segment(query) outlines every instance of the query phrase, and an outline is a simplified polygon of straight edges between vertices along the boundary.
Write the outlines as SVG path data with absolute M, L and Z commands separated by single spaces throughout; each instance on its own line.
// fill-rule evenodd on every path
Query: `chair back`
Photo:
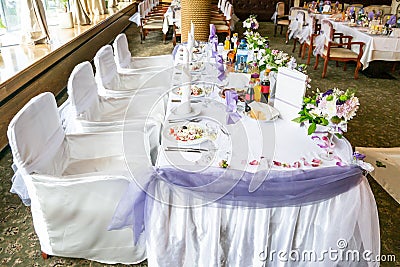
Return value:
M 91 65 L 87 60 L 77 65 L 73 70 L 69 78 L 68 83 L 68 94 L 70 98 L 71 102 L 71 106 L 74 110 L 76 117 L 82 118 L 86 120 L 92 121 L 96 121 L 99 114 L 100 114 L 99 107 L 99 103 L 98 88 L 95 79 L 93 70 Z
M 295 70 L 290 69 L 286 67 L 280 67 L 278 70 L 276 85 L 276 90 L 275 94 L 274 107 L 278 109 L 279 112 L 282 119 L 289 121 L 293 119 L 298 116 L 298 113 L 302 107 L 304 94 L 306 89 L 306 83 L 307 75 Z
M 276 11 L 277 17 L 282 16 L 286 15 L 285 14 L 285 3 L 283 2 L 278 2 L 276 5 Z
M 62 162 L 58 161 L 64 158 L 66 146 L 64 142 L 65 136 L 61 123 L 54 95 L 49 92 L 45 92 L 31 99 L 14 117 L 9 124 L 7 134 L 14 159 L 14 163 L 19 172 L 23 172 L 26 175 L 34 172 L 42 174 L 60 174 L 64 168 L 64 164 L 51 164 L 52 161 Z
M 128 41 L 126 35 L 123 33 L 119 33 L 121 34 L 118 34 L 113 43 L 114 53 L 114 59 L 118 67 L 123 68 L 128 68 L 131 61 L 131 57 L 132 57 L 131 53 L 129 50 Z
M 140 2 L 138 5 L 138 8 L 137 6 L 140 16 L 141 19 L 145 18 L 146 14 L 145 9 L 145 4 L 144 2 Z
M 94 63 L 96 71 L 95 76 L 96 81 L 98 85 L 103 89 L 111 89 L 118 87 L 119 81 L 118 83 L 119 78 L 116 64 L 114 58 L 113 51 L 111 45 L 105 45 L 99 49 L 94 58 Z

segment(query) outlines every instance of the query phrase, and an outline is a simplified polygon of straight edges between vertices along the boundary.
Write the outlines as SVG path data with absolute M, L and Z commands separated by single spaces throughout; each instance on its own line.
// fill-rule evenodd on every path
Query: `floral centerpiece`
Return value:
M 270 69 L 272 71 L 278 71 L 278 68 L 281 67 L 287 66 L 288 62 L 290 62 L 291 58 L 288 53 L 279 50 L 266 48 L 266 49 L 261 51 L 259 56 L 258 59 L 258 65 L 260 70 Z
M 249 32 L 244 32 L 247 45 L 247 48 L 250 50 L 255 50 L 259 51 L 263 49 L 267 48 L 269 43 L 268 38 L 262 36 L 257 32 L 248 31 Z
M 243 21 L 243 28 L 247 29 L 246 30 L 246 32 L 257 30 L 259 28 L 259 24 L 257 20 L 256 19 L 256 15 L 250 15 L 247 19 Z
M 316 131 L 318 125 L 324 129 L 318 133 L 326 134 L 321 138 L 318 135 L 312 136 L 313 139 L 322 140 L 323 144 L 318 145 L 326 151 L 318 155 L 323 159 L 328 160 L 332 160 L 335 158 L 333 149 L 335 145 L 333 141 L 333 137 L 335 134 L 338 138 L 342 138 L 343 132 L 347 131 L 347 122 L 355 116 L 359 106 L 359 100 L 354 94 L 354 90 L 349 89 L 345 91 L 334 88 L 322 93 L 317 90 L 317 93 L 310 97 L 305 97 L 302 109 L 299 113 L 301 115 L 297 118 L 293 119 L 294 122 L 303 123 L 308 123 L 308 134 L 310 135 Z
M 318 89 L 315 95 L 304 97 L 303 105 L 302 109 L 299 113 L 300 116 L 292 120 L 298 123 L 308 122 L 310 124 L 308 128 L 308 134 L 310 135 L 316 131 L 318 125 L 326 126 L 332 128 L 332 127 L 336 129 L 335 134 L 340 138 L 342 134 L 347 128 L 347 122 L 355 116 L 359 106 L 359 101 L 355 94 L 354 90 L 350 89 L 344 91 L 334 88 L 322 93 Z

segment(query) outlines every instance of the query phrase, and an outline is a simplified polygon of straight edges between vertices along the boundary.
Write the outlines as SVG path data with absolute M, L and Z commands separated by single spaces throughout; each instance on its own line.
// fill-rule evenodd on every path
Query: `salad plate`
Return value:
M 174 141 L 179 145 L 196 145 L 207 141 L 205 125 L 200 123 L 192 122 L 184 122 L 177 124 L 175 124 L 165 129 L 164 134 L 169 140 Z
M 205 94 L 204 90 L 201 86 L 195 85 L 191 85 L 191 97 L 203 97 Z M 173 89 L 173 93 L 177 95 L 182 95 L 182 88 L 180 87 L 178 87 Z

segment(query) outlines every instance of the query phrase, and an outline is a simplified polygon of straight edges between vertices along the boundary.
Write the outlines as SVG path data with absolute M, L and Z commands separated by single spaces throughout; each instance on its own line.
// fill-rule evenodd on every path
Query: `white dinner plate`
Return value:
M 177 108 L 179 107 L 176 107 L 171 110 L 171 114 L 169 115 L 168 120 L 182 119 L 191 118 L 198 116 L 201 112 L 202 108 L 202 104 L 200 103 L 198 104 L 191 104 L 191 111 L 190 113 L 182 114 L 178 114 L 177 112 Z

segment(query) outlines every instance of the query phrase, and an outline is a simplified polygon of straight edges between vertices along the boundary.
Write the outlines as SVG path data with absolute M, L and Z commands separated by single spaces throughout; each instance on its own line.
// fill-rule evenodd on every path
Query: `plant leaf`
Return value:
M 308 128 L 308 135 L 310 135 L 315 132 L 316 128 L 317 127 L 315 123 L 312 123 Z

